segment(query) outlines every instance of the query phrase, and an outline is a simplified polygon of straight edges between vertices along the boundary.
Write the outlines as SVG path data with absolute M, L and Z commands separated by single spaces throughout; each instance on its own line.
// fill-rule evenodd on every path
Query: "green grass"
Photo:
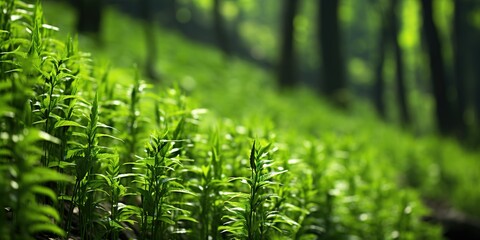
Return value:
M 423 130 L 415 128 L 409 131 L 379 121 L 368 104 L 359 100 L 347 114 L 332 108 L 309 89 L 301 88 L 278 95 L 272 74 L 253 65 L 235 58 L 227 63 L 221 53 L 213 48 L 189 41 L 170 30 L 159 28 L 156 32 L 158 38 L 159 60 L 156 68 L 163 74 L 163 84 L 154 86 L 154 91 L 159 91 L 166 86 L 177 85 L 191 98 L 191 103 L 210 110 L 201 123 L 206 129 L 216 126 L 219 118 L 247 128 L 260 136 L 275 136 L 275 140 L 287 146 L 294 156 L 302 148 L 306 140 L 339 146 L 346 145 L 342 151 L 357 150 L 376 160 L 375 165 L 386 165 L 380 168 L 385 176 L 402 185 L 418 189 L 423 197 L 446 201 L 458 209 L 480 216 L 480 209 L 476 205 L 480 196 L 480 191 L 476 191 L 475 185 L 480 179 L 479 153 L 465 150 L 453 140 L 440 138 L 432 134 L 423 135 Z M 105 29 L 103 36 L 105 45 L 100 49 L 89 41 L 85 41 L 85 48 L 96 51 L 99 63 L 112 58 L 115 65 L 128 67 L 134 64 L 143 65 L 146 49 L 139 22 L 127 18 L 113 10 L 108 9 L 104 23 Z M 422 109 L 424 103 L 419 103 L 418 109 Z M 431 117 L 418 115 L 424 120 Z M 58 24 L 63 23 L 63 19 L 59 19 Z M 64 25 L 71 30 L 72 25 Z M 52 6 L 53 11 L 58 6 Z M 126 37 L 125 32 L 131 32 Z
M 110 9 L 106 14 L 103 49 L 86 38 L 67 38 L 73 19 L 66 6 L 47 4 L 45 10 L 48 22 L 63 29 L 57 34 L 44 24 L 40 7 L 27 6 L 18 1 L 7 1 L 0 4 L 4 12 L 24 14 L 23 18 L 1 19 L 0 142 L 1 165 L 0 192 L 10 197 L 0 199 L 0 205 L 7 214 L 0 215 L 0 233 L 8 239 L 25 239 L 42 235 L 88 239 L 117 239 L 121 236 L 141 238 L 236 239 L 312 239 L 324 237 L 331 239 L 440 239 L 439 228 L 422 222 L 421 217 L 428 213 L 419 197 L 439 197 L 471 212 L 480 211 L 475 205 L 479 193 L 473 191 L 478 174 L 477 154 L 466 153 L 453 143 L 435 138 L 418 138 L 377 121 L 369 111 L 359 107 L 349 113 L 341 113 L 327 106 L 312 91 L 301 89 L 278 95 L 269 73 L 236 59 L 226 64 L 221 54 L 213 49 L 190 42 L 173 33 L 159 28 L 159 67 L 164 81 L 155 85 L 144 82 L 133 64 L 143 65 L 145 48 L 138 23 Z M 55 18 L 58 11 L 65 13 L 61 19 Z M 92 51 L 92 57 L 78 50 Z

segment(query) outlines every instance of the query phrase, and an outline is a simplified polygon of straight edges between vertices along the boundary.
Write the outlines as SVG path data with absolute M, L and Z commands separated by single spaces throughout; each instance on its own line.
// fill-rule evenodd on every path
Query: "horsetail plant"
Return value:
M 53 206 L 43 204 L 39 199 L 47 199 L 53 202 L 57 200 L 56 193 L 51 189 L 46 187 L 47 183 L 69 181 L 69 177 L 40 165 L 42 152 L 38 145 L 46 142 L 58 144 L 59 140 L 51 135 L 32 127 L 32 111 L 31 104 L 34 94 L 35 78 L 31 79 L 28 74 L 34 75 L 38 74 L 35 69 L 34 63 L 26 60 L 25 56 L 29 56 L 27 48 L 33 49 L 37 36 L 33 34 L 29 45 L 25 38 L 16 38 L 12 35 L 17 32 L 17 27 L 28 22 L 28 12 L 32 9 L 15 1 L 8 1 L 0 5 L 2 13 L 9 19 L 1 17 L 2 34 L 2 43 L 0 47 L 1 72 L 0 89 L 3 103 L 0 112 L 0 147 L 2 181 L 1 188 L 5 200 L 1 202 L 2 207 L 1 211 L 9 212 L 11 218 L 7 227 L 1 227 L 2 237 L 6 239 L 32 239 L 38 233 L 52 233 L 60 236 L 64 236 L 64 231 L 55 224 L 60 220 L 60 216 Z M 39 5 L 35 9 L 35 30 L 39 29 L 41 9 Z M 10 21 L 12 16 L 20 12 L 19 6 L 25 10 L 24 17 L 17 21 Z
M 22 134 L 11 137 L 20 139 L 14 143 L 15 147 L 10 150 L 14 163 L 10 166 L 9 170 L 11 177 L 11 193 L 10 198 L 12 199 L 13 225 L 10 233 L 11 239 L 30 239 L 33 234 L 46 231 L 62 236 L 65 232 L 54 223 L 51 220 L 60 221 L 60 216 L 54 207 L 42 204 L 36 201 L 36 196 L 44 196 L 55 202 L 56 200 L 56 195 L 54 191 L 44 186 L 44 183 L 58 181 L 69 181 L 68 177 L 50 169 L 36 166 L 38 159 L 38 149 L 33 147 L 38 140 L 59 142 L 58 140 L 47 134 L 34 129 L 29 130 L 25 129 Z
M 141 239 L 167 239 L 176 232 L 171 228 L 180 220 L 196 222 L 193 218 L 188 217 L 189 211 L 183 209 L 177 203 L 177 207 L 171 200 L 173 194 L 193 194 L 184 187 L 174 173 L 182 165 L 179 159 L 173 158 L 180 149 L 173 147 L 179 140 L 170 140 L 166 138 L 168 134 L 166 133 L 160 136 L 157 134 L 152 134 L 149 141 L 146 145 L 146 149 L 147 157 L 137 160 L 135 164 L 139 171 L 138 177 L 136 181 L 140 186 L 137 190 L 141 197 L 141 207 L 139 214 L 140 218 L 139 223 L 142 232 Z
M 144 87 L 140 80 L 140 74 L 136 68 L 135 73 L 134 83 L 132 87 L 130 94 L 129 110 L 128 121 L 128 129 L 127 131 L 129 134 L 126 141 L 128 148 L 128 154 L 130 161 L 133 161 L 135 156 L 137 147 L 140 127 L 139 124 L 139 118 L 138 120 L 140 114 L 139 107 L 140 98 L 142 94 Z
M 229 214 L 223 217 L 228 220 L 225 225 L 220 228 L 223 232 L 232 234 L 234 238 L 254 240 L 267 238 L 267 232 L 271 229 L 277 230 L 282 234 L 281 230 L 274 226 L 278 220 L 290 225 L 296 224 L 293 220 L 285 221 L 288 218 L 281 212 L 276 211 L 273 199 L 279 197 L 274 191 L 274 186 L 280 184 L 272 180 L 276 176 L 284 173 L 288 170 L 281 170 L 275 171 L 273 168 L 273 160 L 266 158 L 271 156 L 270 152 L 271 144 L 261 147 L 257 149 L 254 141 L 250 154 L 249 160 L 251 172 L 250 178 L 241 177 L 231 179 L 233 180 L 239 180 L 248 187 L 250 193 L 232 193 L 232 199 L 239 199 L 239 201 L 227 201 L 228 206 L 227 210 Z
M 78 209 L 80 221 L 80 234 L 82 238 L 88 238 L 93 233 L 95 220 L 97 219 L 95 215 L 95 195 L 96 190 L 93 185 L 95 181 L 95 174 L 99 167 L 98 156 L 101 149 L 98 145 L 98 138 L 100 134 L 97 132 L 99 127 L 98 116 L 98 96 L 96 93 L 93 103 L 91 104 L 89 117 L 87 126 L 84 133 L 78 132 L 74 132 L 73 135 L 83 140 L 83 144 L 79 144 L 71 157 L 75 164 L 76 179 L 72 197 L 72 203 L 70 208 L 67 229 L 71 232 L 71 220 L 75 205 Z
M 212 137 L 209 143 L 207 149 L 210 149 L 205 157 L 208 159 L 200 166 L 198 166 L 199 163 L 189 166 L 189 171 L 196 174 L 192 181 L 189 181 L 188 187 L 196 192 L 198 197 L 198 204 L 195 205 L 199 221 L 195 230 L 199 235 L 201 239 L 221 239 L 219 228 L 222 224 L 223 209 L 224 209 L 226 199 L 222 192 L 232 186 L 227 180 L 223 173 L 223 158 L 221 155 L 221 149 L 217 130 L 210 136 Z
M 14 120 L 16 116 L 29 115 L 29 104 L 18 104 L 8 106 L 1 111 L 1 118 L 2 122 L 0 132 L 0 139 L 2 166 L 0 170 L 3 176 L 7 176 L 8 186 L 2 186 L 2 190 L 7 192 L 6 205 L 11 213 L 12 217 L 12 223 L 8 230 L 9 234 L 2 235 L 7 239 L 33 239 L 33 235 L 40 232 L 48 232 L 63 236 L 65 232 L 52 221 L 60 221 L 60 216 L 56 210 L 51 206 L 40 203 L 36 197 L 44 197 L 54 202 L 57 200 L 55 192 L 51 189 L 45 186 L 46 183 L 56 181 L 60 182 L 65 181 L 70 181 L 68 177 L 57 172 L 46 168 L 39 165 L 40 161 L 41 150 L 36 145 L 41 141 L 47 141 L 59 144 L 58 139 L 46 133 L 25 125 L 25 118 Z M 25 85 L 16 85 L 19 87 L 4 99 L 11 103 L 13 99 L 28 99 L 31 93 Z M 11 75 L 5 80 L 10 81 L 17 81 L 17 84 L 29 84 L 25 79 L 15 77 Z M 10 123 L 10 126 L 4 125 Z
M 57 76 L 63 84 L 58 99 L 58 115 L 56 115 L 56 121 L 53 127 L 55 136 L 60 140 L 59 148 L 56 150 L 57 160 L 56 162 L 50 162 L 48 167 L 55 168 L 58 172 L 63 173 L 67 171 L 67 167 L 74 165 L 67 160 L 69 149 L 69 142 L 74 131 L 79 128 L 82 129 L 83 125 L 75 121 L 81 117 L 78 117 L 76 111 L 77 100 L 80 98 L 77 95 L 77 76 L 79 72 L 79 67 L 74 67 L 78 64 L 76 60 L 77 54 L 75 50 L 77 42 L 70 38 L 68 38 L 65 57 L 58 61 L 54 61 L 55 65 L 55 69 L 58 74 Z M 67 194 L 67 185 L 61 183 L 57 183 L 57 193 L 63 198 L 65 198 Z M 56 208 L 63 213 L 63 202 L 60 202 Z M 69 69 L 74 69 L 77 68 L 76 72 L 73 72 Z
M 126 196 L 133 193 L 127 193 L 128 188 L 121 183 L 121 178 L 133 177 L 133 174 L 120 174 L 120 163 L 118 154 L 112 154 L 110 157 L 105 159 L 106 168 L 105 170 L 105 174 L 96 174 L 105 180 L 106 186 L 105 192 L 107 196 L 107 200 L 109 207 L 107 210 L 109 213 L 104 220 L 106 222 L 107 230 L 107 235 L 109 239 L 118 239 L 119 237 L 120 231 L 127 230 L 132 230 L 124 224 L 128 223 L 128 224 L 132 225 L 136 222 L 131 218 L 135 213 L 133 206 L 122 203 L 122 199 Z

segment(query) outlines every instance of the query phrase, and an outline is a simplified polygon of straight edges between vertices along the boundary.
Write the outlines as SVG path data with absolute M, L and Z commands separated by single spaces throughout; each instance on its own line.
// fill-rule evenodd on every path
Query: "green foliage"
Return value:
M 113 49 L 101 50 L 93 61 L 88 55 L 79 51 L 75 37 L 64 42 L 51 38 L 53 28 L 43 22 L 39 5 L 35 8 L 17 1 L 3 1 L 1 6 L 4 13 L 18 13 L 21 18 L 1 17 L 0 138 L 0 193 L 9 198 L 0 198 L 0 207 L 8 213 L 0 215 L 0 234 L 14 240 L 34 237 L 41 233 L 51 237 L 68 235 L 85 239 L 117 239 L 122 237 L 148 239 L 317 239 L 440 239 L 439 228 L 420 221 L 427 212 L 415 190 L 398 187 L 398 182 L 424 190 L 435 196 L 443 194 L 436 191 L 444 179 L 449 179 L 451 186 L 463 186 L 452 191 L 458 203 L 469 186 L 465 185 L 477 171 L 473 162 L 462 178 L 456 177 L 453 163 L 447 159 L 463 155 L 455 146 L 437 150 L 435 141 L 418 140 L 410 136 L 401 134 L 371 119 L 359 120 L 354 113 L 349 117 L 318 103 L 311 91 L 299 90 L 280 96 L 272 88 L 267 74 L 237 60 L 228 65 L 222 63 L 221 54 L 200 48 L 171 34 L 165 34 L 165 43 L 178 43 L 181 49 L 177 53 L 166 52 L 159 64 L 165 69 L 166 85 L 175 81 L 174 87 L 151 86 L 142 81 L 139 72 L 115 66 L 128 65 L 117 54 L 135 50 L 135 58 L 142 59 L 141 51 L 115 34 L 137 24 L 125 20 L 110 11 L 106 21 L 127 21 L 116 28 L 108 28 L 108 38 L 116 37 L 122 47 L 112 43 Z M 102 57 L 115 59 L 110 64 L 101 64 Z M 191 60 L 194 53 L 203 57 L 202 61 Z M 469 205 L 474 205 L 474 197 L 466 198 Z M 28 34 L 23 27 L 27 25 L 33 34 Z
M 1 68 L 0 76 L 1 80 L 0 90 L 2 97 L 2 105 L 0 115 L 1 121 L 0 128 L 1 166 L 0 170 L 2 175 L 1 190 L 5 197 L 1 200 L 2 210 L 7 214 L 2 214 L 2 236 L 7 239 L 32 239 L 33 235 L 45 232 L 49 232 L 62 236 L 66 233 L 59 227 L 55 223 L 60 221 L 60 215 L 52 205 L 44 204 L 57 202 L 56 192 L 47 186 L 55 182 L 67 182 L 71 180 L 69 177 L 51 169 L 46 168 L 46 164 L 40 164 L 43 152 L 40 146 L 53 145 L 58 145 L 61 141 L 47 132 L 33 127 L 35 90 L 44 72 L 48 67 L 45 58 L 41 60 L 40 56 L 44 56 L 41 37 L 46 31 L 42 21 L 42 10 L 40 5 L 32 6 L 19 1 L 8 1 L 1 4 L 0 9 L 5 15 L 1 20 L 2 31 L 0 48 Z M 26 35 L 25 27 L 32 32 Z
M 279 190 L 282 188 L 275 188 L 282 183 L 274 181 L 274 177 L 287 171 L 273 168 L 273 160 L 268 158 L 272 156 L 269 151 L 271 146 L 270 144 L 257 150 L 254 141 L 251 151 L 249 159 L 251 174 L 250 178 L 242 177 L 233 178 L 232 180 L 238 180 L 243 184 L 247 185 L 248 193 L 235 192 L 231 193 L 230 200 L 226 202 L 226 209 L 229 213 L 224 217 L 227 221 L 224 226 L 220 228 L 222 232 L 229 233 L 236 239 L 264 239 L 268 236 L 274 235 L 280 233 L 285 234 L 290 232 L 289 228 L 297 224 L 294 220 L 290 219 L 278 210 L 280 210 L 281 201 L 277 200 L 281 197 L 273 190 Z M 278 227 L 283 224 L 282 228 Z
M 175 229 L 181 221 L 197 221 L 189 216 L 189 212 L 182 208 L 184 204 L 178 200 L 177 194 L 191 194 L 179 181 L 175 174 L 182 165 L 180 159 L 176 158 L 181 150 L 175 146 L 183 140 L 172 139 L 168 139 L 167 134 L 159 135 L 154 133 L 146 147 L 147 157 L 139 159 L 135 164 L 139 171 L 139 173 L 136 181 L 140 186 L 137 191 L 141 198 L 140 218 L 139 223 L 141 230 L 141 239 L 149 239 L 153 238 L 157 239 L 168 238 L 171 234 L 182 233 L 181 229 Z M 173 230 L 168 227 L 172 226 Z

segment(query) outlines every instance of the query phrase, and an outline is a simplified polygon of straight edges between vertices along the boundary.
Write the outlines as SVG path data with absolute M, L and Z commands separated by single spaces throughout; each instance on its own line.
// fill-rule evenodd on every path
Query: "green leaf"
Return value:
M 68 167 L 72 167 L 76 165 L 75 164 L 70 162 L 62 161 L 59 162 L 57 161 L 53 162 L 51 162 L 48 164 L 48 168 L 51 168 L 58 167 L 62 169 L 64 169 Z
M 293 226 L 299 226 L 299 223 L 298 223 L 292 219 L 282 214 L 278 214 L 272 214 L 267 217 L 267 219 L 275 218 L 274 222 L 277 223 L 284 223 Z
M 60 220 L 60 216 L 57 211 L 56 209 L 51 206 L 47 205 L 38 205 L 31 209 L 31 211 L 39 213 L 45 216 L 47 216 L 51 217 L 57 221 Z
M 169 217 L 171 216 L 161 216 L 159 220 L 166 223 L 170 225 L 174 225 L 176 223 Z
M 127 173 L 123 174 L 119 174 L 119 175 L 114 177 L 113 179 L 119 179 L 127 177 L 136 177 L 140 174 L 134 173 Z
M 44 195 L 49 197 L 49 198 L 55 202 L 56 202 L 57 198 L 56 197 L 56 193 L 51 189 L 47 187 L 39 185 L 35 185 L 37 186 L 33 186 L 31 190 L 35 193 L 38 194 Z
M 256 172 L 255 157 L 255 140 L 254 140 L 250 155 L 250 166 L 253 171 Z
M 97 154 L 97 159 L 101 160 L 105 159 L 109 159 L 117 157 L 117 155 L 116 154 L 106 153 L 100 153 L 102 154 Z
M 109 223 L 109 226 L 114 228 L 118 230 L 122 230 L 124 229 L 123 225 L 122 225 L 116 220 L 111 220 L 107 223 Z
M 99 138 L 101 137 L 105 137 L 117 140 L 121 142 L 125 142 L 123 140 L 112 135 L 100 133 L 98 133 L 95 135 Z
M 72 178 L 69 176 L 59 173 L 56 171 L 47 168 L 37 167 L 38 168 L 33 168 L 32 171 L 24 176 L 24 183 L 29 184 L 38 184 L 47 182 L 52 181 L 58 181 L 71 182 Z
M 184 128 L 185 123 L 185 119 L 182 117 L 178 123 L 173 133 L 173 138 L 174 140 L 179 139 L 181 133 L 183 128 Z
M 276 176 L 284 173 L 288 171 L 286 170 L 282 170 L 284 171 L 272 172 L 271 172 L 267 174 L 262 176 L 262 178 L 263 176 L 262 181 L 264 181 L 268 180 Z
M 197 196 L 198 195 L 194 193 L 185 189 L 178 189 L 174 190 L 171 190 L 171 192 L 178 193 L 188 194 L 193 196 Z
M 85 128 L 85 126 L 83 126 L 80 124 L 76 122 L 68 120 L 59 120 L 59 122 L 58 120 L 54 126 L 54 128 L 67 127 L 76 127 Z
M 80 137 L 81 138 L 88 139 L 88 138 L 87 134 L 78 132 L 74 132 L 73 131 L 72 136 Z
M 72 196 L 64 195 L 63 196 L 59 196 L 58 199 L 58 200 L 67 201 L 72 201 Z
M 30 233 L 47 232 L 53 233 L 64 238 L 65 234 L 64 230 L 57 226 L 51 223 L 36 223 L 29 226 L 28 225 L 28 230 Z
M 51 142 L 56 144 L 60 144 L 61 140 L 47 133 L 42 131 L 38 131 L 38 137 L 43 140 L 46 141 Z
M 198 223 L 198 222 L 195 218 L 183 215 L 179 215 L 181 216 L 177 216 L 176 219 L 178 221 L 188 221 L 196 223 Z

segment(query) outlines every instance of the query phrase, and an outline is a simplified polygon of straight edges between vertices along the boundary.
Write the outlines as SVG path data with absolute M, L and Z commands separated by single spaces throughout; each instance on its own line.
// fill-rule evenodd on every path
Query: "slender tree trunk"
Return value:
M 298 0 L 284 0 L 284 13 L 282 17 L 282 40 L 281 53 L 280 60 L 278 68 L 278 79 L 280 87 L 284 88 L 293 86 L 297 84 L 295 73 L 296 67 L 294 39 L 294 19 L 297 11 L 298 5 Z
M 388 13 L 390 17 L 390 26 L 391 40 L 394 52 L 396 71 L 395 77 L 397 98 L 399 104 L 401 121 L 403 125 L 409 125 L 411 120 L 410 118 L 410 114 L 408 110 L 408 100 L 406 94 L 404 74 L 403 53 L 398 41 L 398 35 L 399 29 L 398 18 L 395 11 L 398 6 L 398 0 L 391 0 Z
M 383 11 L 380 13 L 382 16 L 382 20 L 379 37 L 378 44 L 378 52 L 375 69 L 374 91 L 373 96 L 374 103 L 378 113 L 382 119 L 386 119 L 386 113 L 384 101 L 384 92 L 385 84 L 383 72 L 384 68 L 384 64 L 386 52 L 386 44 L 388 36 L 388 27 L 387 20 Z
M 221 1 L 223 0 L 213 0 L 213 17 L 214 31 L 216 35 L 218 45 L 223 52 L 226 56 L 230 56 L 231 55 L 231 51 L 228 38 L 227 32 L 225 28 L 225 22 L 222 16 L 221 11 Z
M 477 129 L 480 129 L 480 68 L 477 66 L 474 71 L 475 89 L 475 104 L 474 110 L 475 108 L 476 123 Z M 477 46 L 475 51 L 476 53 L 475 61 L 478 62 L 480 61 L 480 47 Z M 480 134 L 480 132 L 477 132 L 477 134 Z M 476 136 L 479 138 L 480 140 L 480 136 Z M 480 35 L 479 38 L 480 40 Z
M 457 101 L 456 112 L 458 116 L 457 129 L 462 137 L 466 131 L 465 113 L 467 104 L 465 87 L 466 79 L 466 74 L 468 66 L 466 66 L 468 60 L 465 61 L 469 54 L 469 45 L 467 41 L 467 30 L 468 22 L 466 18 L 468 11 L 466 3 L 465 5 L 465 0 L 456 0 L 454 3 L 454 26 L 453 30 L 454 58 L 454 68 Z
M 145 71 L 148 78 L 155 81 L 159 81 L 160 77 L 156 69 L 158 54 L 158 49 L 156 40 L 155 31 L 156 26 L 155 21 L 153 10 L 154 8 L 154 4 L 153 0 L 141 0 L 141 6 L 144 19 L 144 22 L 143 26 L 145 35 L 146 45 L 146 56 Z
M 77 11 L 77 21 L 76 28 L 78 32 L 83 33 L 89 33 L 94 34 L 98 36 L 101 30 L 101 24 L 103 12 L 104 2 L 103 0 L 75 0 L 75 7 Z
M 346 94 L 346 80 L 344 74 L 343 58 L 342 54 L 341 43 L 338 15 L 339 0 L 319 0 L 319 27 L 319 34 L 321 55 L 323 74 L 323 83 L 322 90 L 324 94 L 339 106 L 346 107 L 347 103 Z
M 436 109 L 435 113 L 437 121 L 438 127 L 441 133 L 446 134 L 451 133 L 453 123 L 452 118 L 453 118 L 450 104 L 448 99 L 447 90 L 447 82 L 444 70 L 445 66 L 443 59 L 442 49 L 437 29 L 434 23 L 433 16 L 432 0 L 421 0 L 422 6 L 422 13 L 423 23 L 427 45 L 428 44 L 430 76 L 432 84 L 435 101 Z
M 178 22 L 176 16 L 177 9 L 176 6 L 176 0 L 149 0 L 147 1 L 151 1 L 155 4 L 154 5 L 158 7 L 158 17 L 162 22 L 166 22 L 168 24 L 177 25 L 179 28 Z M 145 0 L 140 0 L 143 1 Z
M 474 68 L 472 72 L 473 75 L 474 85 L 475 106 L 474 109 L 475 109 L 476 123 L 477 128 L 480 129 L 480 67 L 476 66 L 473 66 Z M 480 47 L 477 42 L 480 42 L 480 32 L 476 32 L 472 34 L 474 39 L 476 39 L 477 44 L 473 47 L 474 56 L 472 56 L 472 62 L 475 63 L 479 63 L 480 61 Z M 480 139 L 480 135 L 476 137 L 478 137 L 479 141 Z M 476 133 L 480 134 L 480 131 Z
M 465 39 L 468 43 L 468 47 L 464 49 L 469 52 L 468 56 L 469 58 L 465 61 L 465 65 L 468 70 L 468 81 L 469 79 L 467 90 L 471 97 L 470 101 L 472 105 L 472 109 L 475 114 L 475 122 L 471 122 L 476 126 L 472 129 L 476 129 L 476 135 L 471 137 L 476 140 L 475 144 L 480 143 L 480 68 L 478 63 L 480 63 L 480 31 L 471 18 L 465 30 L 466 35 Z M 465 11 L 464 17 L 468 19 L 468 16 L 473 16 L 473 12 L 480 10 L 480 2 L 476 0 L 457 0 L 463 2 Z M 461 47 L 466 47 L 462 45 Z
M 239 51 L 240 47 L 243 43 L 241 37 L 239 36 L 239 32 L 240 26 L 245 19 L 245 10 L 240 7 L 239 6 L 238 11 L 238 12 L 236 16 L 233 20 L 230 25 L 230 30 L 229 32 L 227 28 L 228 36 L 230 36 L 229 41 L 231 47 L 231 51 L 232 55 Z M 235 1 L 236 4 L 240 4 L 239 0 Z

